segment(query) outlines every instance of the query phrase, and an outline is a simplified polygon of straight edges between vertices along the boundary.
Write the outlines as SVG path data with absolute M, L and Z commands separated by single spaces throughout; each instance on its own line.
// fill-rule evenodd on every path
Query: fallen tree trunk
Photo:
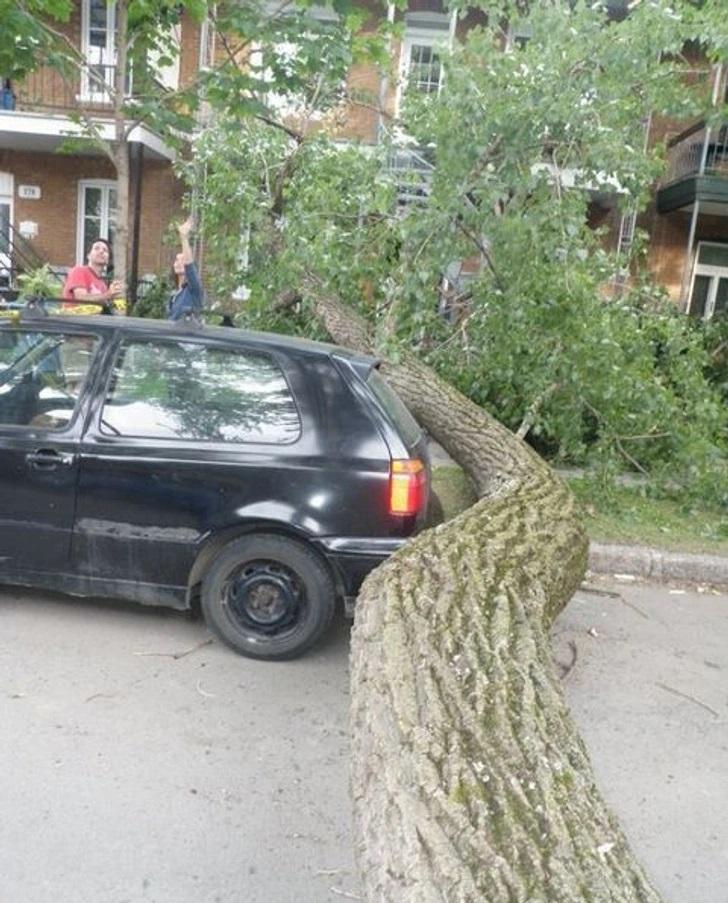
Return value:
M 421 534 L 367 578 L 359 596 L 351 653 L 352 782 L 358 860 L 367 900 L 385 903 L 463 903 L 473 901 L 539 903 L 658 901 L 654 892 L 597 790 L 586 751 L 571 720 L 553 665 L 548 628 L 580 583 L 586 566 L 587 539 L 571 493 L 537 455 L 497 422 L 412 357 L 382 369 L 420 421 L 473 478 L 479 501 L 453 521 Z M 313 293 L 317 312 L 336 342 L 372 351 L 366 325 L 337 300 Z

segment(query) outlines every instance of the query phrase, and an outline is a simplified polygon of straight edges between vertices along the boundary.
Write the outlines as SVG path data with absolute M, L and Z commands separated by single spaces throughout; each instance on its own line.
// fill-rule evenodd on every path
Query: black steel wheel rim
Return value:
M 223 588 L 223 602 L 227 608 L 229 616 L 235 625 L 245 630 L 272 637 L 291 632 L 300 622 L 304 614 L 306 605 L 306 596 L 304 584 L 294 571 L 278 562 L 270 560 L 257 560 L 244 563 L 231 572 Z

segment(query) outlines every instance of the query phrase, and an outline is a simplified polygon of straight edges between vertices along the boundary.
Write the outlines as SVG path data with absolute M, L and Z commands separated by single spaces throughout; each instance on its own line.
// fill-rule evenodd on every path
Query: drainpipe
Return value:
M 457 10 L 453 9 L 450 15 L 448 38 L 448 48 L 451 52 L 456 38 L 457 21 L 458 15 Z
M 379 96 L 379 106 L 377 126 L 377 143 L 380 143 L 384 130 L 384 111 L 389 89 L 389 79 L 386 69 L 380 69 Z M 393 3 L 388 3 L 387 8 L 387 24 L 394 25 L 396 8 Z M 391 60 L 392 42 L 391 36 L 388 40 L 388 55 Z

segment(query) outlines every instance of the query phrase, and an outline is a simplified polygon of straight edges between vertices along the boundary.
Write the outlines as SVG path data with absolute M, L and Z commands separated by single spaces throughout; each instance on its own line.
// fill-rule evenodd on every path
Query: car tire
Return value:
M 205 621 L 212 632 L 238 652 L 252 658 L 275 660 L 294 658 L 312 646 L 328 628 L 334 612 L 336 596 L 334 581 L 327 566 L 314 551 L 301 542 L 281 536 L 269 534 L 242 537 L 226 545 L 214 560 L 202 582 L 201 605 Z

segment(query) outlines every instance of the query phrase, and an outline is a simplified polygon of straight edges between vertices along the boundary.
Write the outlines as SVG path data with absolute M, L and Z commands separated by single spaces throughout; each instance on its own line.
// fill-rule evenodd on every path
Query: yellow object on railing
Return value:
M 61 299 L 49 299 L 46 308 L 50 315 L 98 315 L 102 313 L 104 306 L 100 303 L 78 303 L 65 301 Z M 0 303 L 0 317 L 7 318 L 20 317 L 24 306 L 16 304 L 5 306 Z M 113 304 L 115 315 L 127 315 L 127 299 L 114 299 Z

